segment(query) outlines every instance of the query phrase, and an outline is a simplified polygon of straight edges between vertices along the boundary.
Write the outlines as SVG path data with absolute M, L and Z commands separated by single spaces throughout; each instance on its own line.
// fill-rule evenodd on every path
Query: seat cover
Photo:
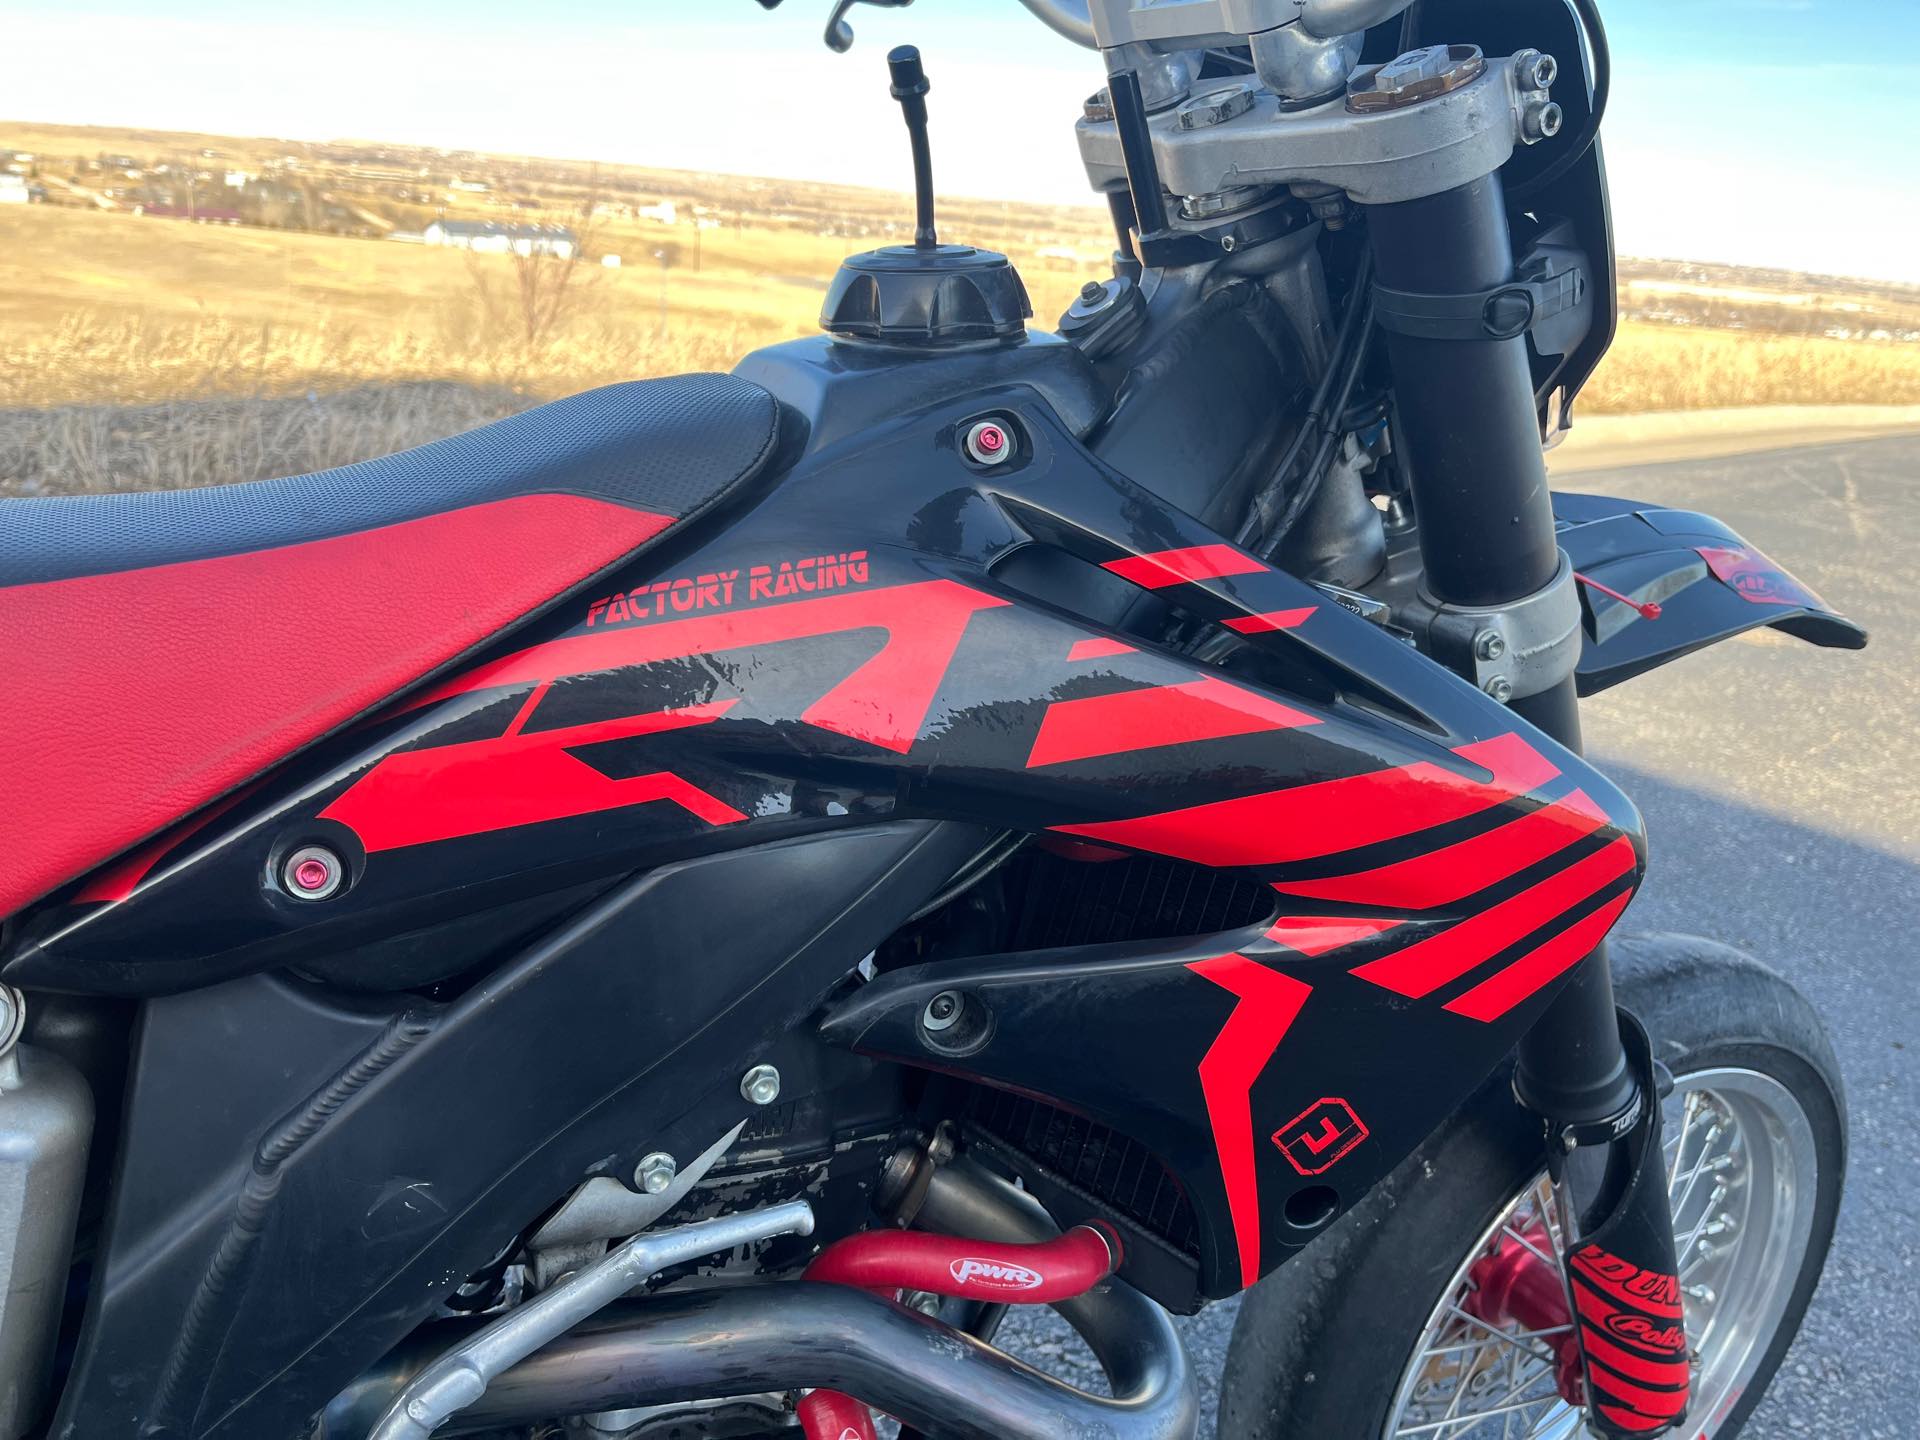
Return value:
M 455 660 L 725 495 L 764 466 L 777 441 L 777 407 L 766 390 L 732 377 L 711 375 L 616 384 L 398 455 L 308 476 L 196 490 L 0 501 L 0 666 L 7 702 L 0 720 L 0 917 L 13 912 L 209 802 Z

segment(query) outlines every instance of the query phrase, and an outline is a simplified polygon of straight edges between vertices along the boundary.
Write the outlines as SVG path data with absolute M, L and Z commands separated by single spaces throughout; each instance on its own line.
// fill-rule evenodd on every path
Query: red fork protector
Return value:
M 1118 1234 L 1106 1226 L 1082 1225 L 1052 1240 L 1031 1245 L 968 1240 L 911 1231 L 871 1231 L 847 1237 L 826 1248 L 808 1267 L 804 1278 L 817 1282 L 847 1285 L 893 1298 L 903 1289 L 1002 1304 L 1054 1303 L 1080 1296 L 1113 1273 L 1123 1257 Z M 874 1440 L 875 1432 L 868 1407 L 838 1392 L 815 1390 L 802 1399 L 798 1412 L 807 1440 Z

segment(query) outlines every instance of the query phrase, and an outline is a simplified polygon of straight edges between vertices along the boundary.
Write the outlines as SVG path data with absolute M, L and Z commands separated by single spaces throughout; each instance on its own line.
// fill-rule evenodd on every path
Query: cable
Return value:
M 1309 466 L 1285 510 L 1257 552 L 1264 558 L 1271 559 L 1316 496 L 1329 468 L 1334 448 L 1346 432 L 1341 425 L 1328 426 Z M 1331 414 L 1343 416 L 1370 349 L 1363 339 L 1348 356 L 1338 384 L 1337 395 Z M 1361 335 L 1370 336 L 1374 312 L 1374 299 L 1370 289 L 1364 297 L 1356 296 L 1353 304 L 1364 312 Z
M 1593 0 L 1563 0 L 1573 9 L 1584 31 L 1592 59 L 1592 92 L 1588 117 L 1583 126 L 1561 149 L 1559 155 L 1541 171 L 1511 187 L 1508 197 L 1518 199 L 1539 193 L 1560 179 L 1588 153 L 1597 138 L 1610 96 L 1611 56 L 1605 29 Z
M 1345 398 L 1329 410 L 1329 398 L 1351 350 L 1364 354 L 1371 319 L 1373 257 L 1370 249 L 1364 253 L 1355 274 L 1345 314 L 1328 361 L 1301 424 L 1266 485 L 1253 500 L 1248 517 L 1235 537 L 1241 547 L 1255 547 L 1267 534 L 1272 517 L 1284 494 L 1289 476 L 1309 440 L 1325 424 L 1329 414 L 1336 415 L 1345 409 Z M 1365 327 L 1360 323 L 1363 310 L 1367 317 Z

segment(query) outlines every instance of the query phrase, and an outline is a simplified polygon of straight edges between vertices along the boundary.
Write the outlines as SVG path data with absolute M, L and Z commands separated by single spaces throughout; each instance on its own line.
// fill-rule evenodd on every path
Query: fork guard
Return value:
M 1639 1021 L 1621 1011 L 1621 1040 L 1642 1097 L 1638 1115 L 1624 1134 L 1609 1143 L 1616 1148 L 1615 1165 L 1624 1162 L 1628 1170 L 1603 1219 L 1578 1233 L 1562 1260 L 1585 1381 L 1590 1428 L 1611 1440 L 1661 1435 L 1684 1422 L 1687 1412 L 1691 1373 L 1662 1140 L 1662 1114 L 1650 1039 Z M 1551 1129 L 1549 1170 L 1557 1189 L 1564 1184 L 1567 1130 Z

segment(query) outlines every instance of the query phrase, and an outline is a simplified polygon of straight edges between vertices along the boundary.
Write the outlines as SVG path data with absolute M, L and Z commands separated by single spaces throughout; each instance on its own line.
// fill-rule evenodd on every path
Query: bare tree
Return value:
M 505 351 L 502 379 L 517 385 L 532 363 L 565 333 L 601 271 L 588 257 L 595 252 L 600 190 L 597 167 L 591 174 L 576 208 L 535 212 L 538 235 L 511 235 L 507 255 L 508 273 L 504 280 L 484 255 L 468 251 L 467 262 L 484 328 Z

